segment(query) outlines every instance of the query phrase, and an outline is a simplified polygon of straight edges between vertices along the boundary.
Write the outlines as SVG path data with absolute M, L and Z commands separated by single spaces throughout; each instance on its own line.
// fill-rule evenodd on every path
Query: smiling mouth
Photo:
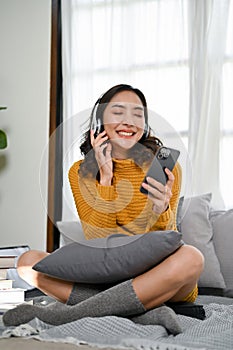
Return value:
M 133 132 L 119 131 L 117 131 L 117 134 L 121 137 L 131 137 L 136 133 Z

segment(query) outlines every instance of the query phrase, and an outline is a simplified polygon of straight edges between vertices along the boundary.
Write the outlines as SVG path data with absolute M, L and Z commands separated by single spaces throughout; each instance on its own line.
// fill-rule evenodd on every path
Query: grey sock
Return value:
M 114 284 L 90 284 L 78 283 L 74 283 L 72 291 L 66 303 L 68 305 L 74 305 L 79 303 L 101 292 L 114 286 Z
M 146 310 L 135 293 L 132 284 L 132 280 L 128 280 L 102 292 L 76 305 L 71 306 L 69 305 L 58 303 L 58 307 L 45 307 L 23 304 L 13 309 L 7 311 L 3 316 L 3 321 L 6 326 L 16 326 L 23 323 L 26 323 L 36 317 L 49 324 L 58 325 L 71 322 L 86 317 L 99 317 L 111 315 L 126 317 L 132 315 L 136 315 L 145 312 Z
M 170 307 L 163 305 L 162 306 L 155 308 L 144 313 L 144 314 L 131 317 L 130 318 L 133 322 L 138 323 L 144 325 L 161 325 L 165 327 L 169 332 L 175 335 L 176 335 L 182 332 L 182 330 L 180 322 L 177 315 L 176 314 Z

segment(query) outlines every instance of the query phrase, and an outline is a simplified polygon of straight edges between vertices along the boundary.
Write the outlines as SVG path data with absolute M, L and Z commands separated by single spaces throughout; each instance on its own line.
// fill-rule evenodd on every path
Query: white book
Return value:
M 20 255 L 26 251 L 30 250 L 29 246 L 27 245 L 20 245 L 18 246 L 12 246 L 0 247 L 0 256 L 11 255 L 19 256 Z
M 4 269 L 0 269 L 0 279 L 7 279 L 8 269 L 2 268 Z
M 16 267 L 17 260 L 20 255 L 25 252 L 31 249 L 30 248 L 28 245 L 20 245 L 18 246 L 10 246 L 0 247 L 0 267 L 3 268 L 11 268 Z M 14 256 L 15 258 L 11 260 L 9 260 L 10 256 Z M 10 262 L 10 265 L 7 263 Z M 8 255 L 8 259 L 7 257 Z M 4 258 L 5 256 L 5 260 Z
M 13 287 L 13 280 L 9 279 L 0 279 L 0 289 L 8 289 Z
M 0 254 L 0 268 L 6 269 L 7 268 L 15 268 L 16 266 L 16 256 L 14 255 L 5 255 L 1 256 Z
M 10 268 L 6 269 L 7 268 L 1 268 L 0 271 L 0 279 L 9 279 L 13 280 L 13 287 L 16 288 L 21 288 L 26 290 L 30 290 L 34 288 L 34 286 L 32 286 L 27 283 L 22 279 L 20 277 L 16 268 L 15 267 L 17 264 L 18 257 L 25 252 L 29 251 L 30 247 L 27 245 L 20 245 L 16 246 L 12 246 L 0 247 L 0 257 L 6 256 L 9 255 L 14 255 L 16 256 L 15 260 L 16 259 L 14 268 Z
M 25 294 L 25 290 L 20 288 L 12 288 L 3 290 L 5 289 L 0 290 L 0 304 L 3 303 L 20 303 L 24 302 Z

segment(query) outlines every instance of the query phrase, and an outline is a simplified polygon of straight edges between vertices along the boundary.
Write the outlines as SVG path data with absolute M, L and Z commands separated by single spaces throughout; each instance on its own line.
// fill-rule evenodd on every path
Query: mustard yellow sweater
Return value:
M 145 175 L 147 169 L 143 169 L 137 165 L 132 159 L 120 160 L 113 159 L 114 167 L 114 174 L 111 186 L 103 186 L 99 184 L 97 180 L 80 176 L 78 172 L 81 161 L 75 162 L 69 170 L 69 179 L 76 206 L 83 228 L 86 239 L 91 239 L 101 237 L 105 237 L 113 233 L 123 233 L 128 235 L 132 235 L 144 233 L 155 230 L 176 230 L 176 216 L 181 184 L 181 167 L 177 164 L 173 171 L 175 178 L 172 190 L 172 195 L 168 209 L 159 216 L 152 211 L 152 202 L 143 194 L 139 190 L 142 181 Z

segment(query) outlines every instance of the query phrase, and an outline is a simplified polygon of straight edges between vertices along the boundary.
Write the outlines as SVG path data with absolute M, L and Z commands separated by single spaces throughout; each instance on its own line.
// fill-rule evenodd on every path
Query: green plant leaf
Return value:
M 4 131 L 2 130 L 0 130 L 0 149 L 5 149 L 7 146 L 7 137 Z
M 0 110 L 6 110 L 8 108 L 6 107 L 0 106 Z

